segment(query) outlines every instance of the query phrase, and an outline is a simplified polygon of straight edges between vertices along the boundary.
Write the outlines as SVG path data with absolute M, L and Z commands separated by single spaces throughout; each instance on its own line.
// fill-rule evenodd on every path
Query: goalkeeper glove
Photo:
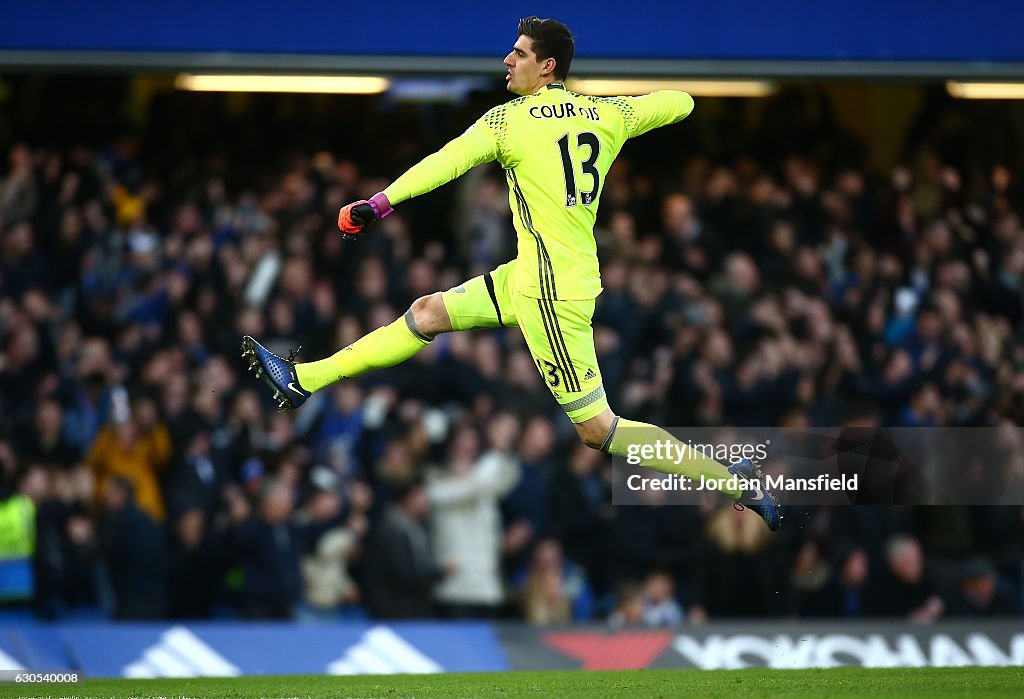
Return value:
M 368 228 L 381 219 L 392 213 L 393 209 L 387 197 L 382 192 L 376 194 L 368 200 L 362 200 L 349 204 L 340 210 L 338 220 L 338 226 L 344 239 L 354 239 L 364 230 Z

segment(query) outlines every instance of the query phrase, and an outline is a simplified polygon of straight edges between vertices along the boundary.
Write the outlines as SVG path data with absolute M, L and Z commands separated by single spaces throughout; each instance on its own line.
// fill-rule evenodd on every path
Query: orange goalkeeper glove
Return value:
M 375 195 L 368 200 L 361 200 L 347 205 L 339 211 L 338 225 L 344 239 L 355 239 L 360 233 L 391 213 L 393 209 L 387 197 L 382 192 Z

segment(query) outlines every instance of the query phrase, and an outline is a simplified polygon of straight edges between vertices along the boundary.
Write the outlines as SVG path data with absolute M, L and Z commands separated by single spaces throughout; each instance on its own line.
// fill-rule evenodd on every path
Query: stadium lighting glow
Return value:
M 590 95 L 638 95 L 662 89 L 684 90 L 693 96 L 706 97 L 763 97 L 773 95 L 777 90 L 777 85 L 769 81 L 739 80 L 692 80 L 672 79 L 578 78 L 567 80 L 567 86 L 571 90 Z
M 956 98 L 973 99 L 1024 99 L 1024 83 L 967 82 L 947 81 L 946 86 L 949 95 Z
M 225 92 L 325 93 L 330 94 L 378 94 L 386 91 L 390 84 L 389 79 L 374 76 L 285 75 L 255 75 L 237 74 L 205 75 L 179 74 L 175 80 L 176 87 L 183 90 Z

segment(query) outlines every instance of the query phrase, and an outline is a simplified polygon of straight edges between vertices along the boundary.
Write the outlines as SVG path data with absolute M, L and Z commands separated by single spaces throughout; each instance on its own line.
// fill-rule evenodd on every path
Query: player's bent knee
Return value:
M 419 332 L 430 337 L 452 330 L 451 322 L 449 318 L 440 293 L 434 293 L 416 299 L 410 308 L 414 323 Z
M 591 448 L 599 450 L 606 450 L 612 428 L 617 416 L 608 408 L 603 413 L 581 423 L 575 424 L 575 428 L 584 444 Z
M 595 432 L 588 432 L 580 434 L 582 440 L 586 446 L 599 451 L 603 442 L 603 438 L 597 437 Z

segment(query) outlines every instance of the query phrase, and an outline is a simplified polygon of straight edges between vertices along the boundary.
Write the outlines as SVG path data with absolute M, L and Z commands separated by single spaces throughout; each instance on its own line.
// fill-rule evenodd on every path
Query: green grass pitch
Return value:
M 693 670 L 649 670 L 606 672 L 561 671 L 341 677 L 319 676 L 266 676 L 260 677 L 145 680 L 88 680 L 78 685 L 0 685 L 0 697 L 128 698 L 277 698 L 366 697 L 447 697 L 499 697 L 506 699 L 543 696 L 562 697 L 627 697 L 634 699 L 653 697 L 825 697 L 870 696 L 874 699 L 885 697 L 1019 697 L 1024 695 L 1024 667 L 971 667 L 961 668 L 774 670 L 710 671 Z

